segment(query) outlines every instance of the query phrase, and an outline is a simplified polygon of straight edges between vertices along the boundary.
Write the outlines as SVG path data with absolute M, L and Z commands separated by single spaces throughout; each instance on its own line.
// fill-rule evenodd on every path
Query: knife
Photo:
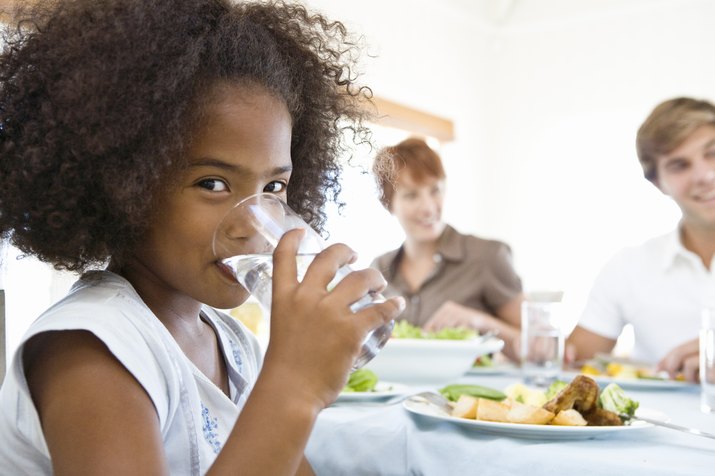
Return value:
M 700 430 L 670 423 L 655 419 L 643 417 L 630 416 L 626 414 L 620 414 L 619 416 L 623 419 L 634 421 L 641 421 L 655 425 L 663 427 L 688 433 L 693 435 L 700 436 L 708 438 L 715 439 L 715 434 L 710 433 Z

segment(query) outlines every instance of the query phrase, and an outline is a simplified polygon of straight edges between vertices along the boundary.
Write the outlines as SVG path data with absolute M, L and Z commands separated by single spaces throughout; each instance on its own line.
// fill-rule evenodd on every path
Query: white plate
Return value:
M 454 417 L 446 415 L 432 404 L 407 400 L 403 402 L 403 407 L 412 414 L 431 419 L 444 421 L 459 425 L 463 427 L 477 431 L 519 438 L 534 439 L 566 440 L 587 439 L 610 433 L 618 433 L 644 429 L 653 427 L 653 425 L 642 421 L 635 422 L 631 425 L 617 426 L 583 426 L 585 427 L 540 425 L 495 422 L 475 420 Z
M 376 386 L 374 391 L 366 392 L 341 392 L 335 402 L 362 401 L 366 401 L 377 400 L 399 395 L 406 393 L 409 388 L 408 386 L 402 384 L 379 381 Z
M 661 380 L 659 379 L 621 378 L 617 378 L 613 377 L 596 375 L 587 375 L 597 382 L 599 386 L 604 387 L 610 383 L 615 383 L 624 389 L 637 390 L 672 390 L 693 388 L 697 385 L 688 382 L 666 379 Z M 571 372 L 563 376 L 565 380 L 569 380 L 579 374 Z
M 474 375 L 478 376 L 483 375 L 497 375 L 510 374 L 515 373 L 519 371 L 518 367 L 513 364 L 509 363 L 501 363 L 488 366 L 474 366 L 469 369 L 466 374 L 469 375 Z

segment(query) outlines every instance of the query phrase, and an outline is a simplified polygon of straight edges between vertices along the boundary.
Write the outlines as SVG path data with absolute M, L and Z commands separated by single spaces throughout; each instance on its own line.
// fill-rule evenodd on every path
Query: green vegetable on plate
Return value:
M 599 398 L 599 403 L 601 407 L 620 415 L 624 414 L 632 417 L 640 403 L 628 397 L 620 386 L 614 383 L 609 383 L 601 392 Z
M 451 384 L 439 389 L 439 392 L 446 398 L 451 401 L 457 401 L 460 395 L 464 394 L 478 398 L 484 398 L 499 401 L 506 399 L 506 394 L 498 390 L 478 385 L 462 384 Z
M 343 388 L 343 392 L 369 392 L 374 391 L 379 378 L 373 371 L 363 368 L 352 372 L 345 387 Z

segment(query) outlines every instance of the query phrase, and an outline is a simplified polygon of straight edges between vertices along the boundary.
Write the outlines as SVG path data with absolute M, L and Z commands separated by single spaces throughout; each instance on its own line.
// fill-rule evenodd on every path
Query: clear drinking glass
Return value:
M 715 307 L 702 309 L 702 324 L 700 332 L 699 345 L 699 373 L 701 388 L 701 410 L 706 413 L 715 413 Z
M 214 235 L 213 248 L 214 252 L 231 271 L 241 285 L 253 295 L 270 316 L 272 299 L 273 253 L 279 240 L 287 231 L 298 228 L 306 231 L 297 254 L 298 280 L 302 280 L 313 259 L 326 245 L 320 236 L 302 218 L 277 196 L 265 192 L 247 197 L 231 209 L 219 225 Z M 372 359 L 379 351 L 390 337 L 394 321 L 390 321 L 370 333 L 363 342 L 361 352 L 354 364 L 353 370 L 361 367 Z M 385 298 L 380 293 L 368 293 L 351 306 L 353 313 L 375 303 L 384 302 Z M 353 270 L 348 266 L 343 266 L 337 272 L 335 277 L 328 286 L 329 290 Z
M 521 323 L 521 344 L 520 351 L 522 376 L 525 382 L 541 387 L 546 386 L 558 378 L 562 370 L 564 359 L 564 338 L 561 293 L 531 293 L 522 304 Z

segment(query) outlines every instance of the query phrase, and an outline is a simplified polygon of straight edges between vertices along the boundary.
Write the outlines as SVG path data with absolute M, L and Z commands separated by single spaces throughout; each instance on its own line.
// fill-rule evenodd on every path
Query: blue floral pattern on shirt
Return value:
M 222 443 L 218 439 L 218 434 L 216 430 L 218 430 L 218 419 L 211 417 L 209 410 L 203 403 L 201 403 L 202 415 L 202 426 L 204 437 L 213 450 L 215 454 L 219 453 L 222 447 Z
M 239 373 L 243 373 L 243 363 L 242 354 L 239 347 L 237 345 L 233 340 L 229 338 L 229 342 L 232 350 L 233 357 L 239 371 Z

